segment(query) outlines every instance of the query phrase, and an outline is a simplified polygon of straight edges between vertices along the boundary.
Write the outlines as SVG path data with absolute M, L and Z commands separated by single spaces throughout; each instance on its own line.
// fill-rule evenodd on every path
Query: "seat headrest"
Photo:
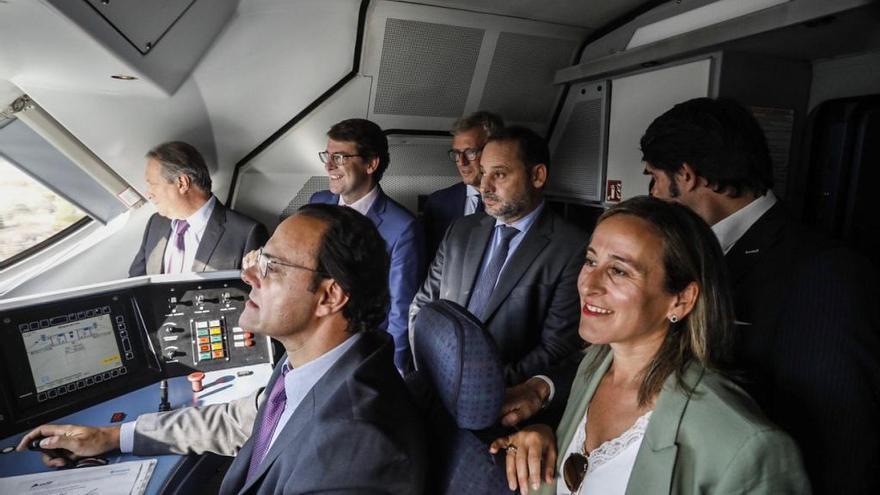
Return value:
M 448 411 L 454 418 L 459 428 L 477 430 L 492 426 L 499 417 L 504 396 L 505 385 L 503 368 L 495 342 L 479 321 L 464 308 L 452 301 L 438 300 L 429 303 L 422 307 L 413 323 L 413 348 L 417 369 L 426 376 Z

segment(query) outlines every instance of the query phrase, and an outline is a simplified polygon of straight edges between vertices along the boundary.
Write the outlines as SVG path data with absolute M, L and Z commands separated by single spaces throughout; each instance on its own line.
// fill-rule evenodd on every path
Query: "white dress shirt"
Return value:
M 191 271 L 200 242 L 214 208 L 217 199 L 212 195 L 197 211 L 185 219 L 189 225 L 189 227 L 184 234 L 184 247 L 183 272 L 187 272 Z M 175 248 L 176 228 L 180 220 L 175 219 L 171 221 L 171 228 L 163 260 L 163 273 L 179 273 L 175 270 L 170 270 L 164 269 L 170 265 L 172 254 Z
M 342 195 L 339 195 L 338 206 L 347 206 L 357 211 L 365 216 L 372 206 L 378 196 L 378 187 L 374 186 L 373 189 L 361 198 L 349 205 L 345 203 Z
M 475 187 L 471 185 L 466 185 L 466 197 L 464 209 L 464 215 L 467 216 L 472 214 L 476 212 L 477 206 L 480 200 L 480 191 Z
M 766 194 L 754 200 L 744 207 L 727 217 L 718 222 L 711 227 L 719 241 L 725 255 L 733 246 L 757 220 L 769 210 L 777 201 L 777 199 L 772 190 L 768 190 Z

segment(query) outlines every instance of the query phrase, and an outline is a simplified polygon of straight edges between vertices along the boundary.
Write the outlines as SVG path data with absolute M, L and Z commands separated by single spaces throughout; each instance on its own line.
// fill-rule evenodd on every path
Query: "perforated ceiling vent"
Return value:
M 602 98 L 597 98 L 577 102 L 573 108 L 557 146 L 552 155 L 548 188 L 548 192 L 560 196 L 596 201 L 602 200 L 600 187 L 602 158 Z
M 560 88 L 553 85 L 553 78 L 556 71 L 570 65 L 576 41 L 504 32 L 499 36 L 480 107 L 494 111 L 504 116 L 506 121 L 540 122 L 546 120 L 551 111 Z
M 409 115 L 435 117 L 457 117 L 463 114 L 481 45 L 484 31 L 479 29 L 389 18 L 386 22 L 374 109 L 375 114 Z

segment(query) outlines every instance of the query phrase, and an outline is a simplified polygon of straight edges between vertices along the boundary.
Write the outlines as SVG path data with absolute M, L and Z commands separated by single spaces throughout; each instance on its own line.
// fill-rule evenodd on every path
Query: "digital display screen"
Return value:
M 110 315 L 105 314 L 77 321 L 31 331 L 24 333 L 22 337 L 36 388 L 38 393 L 120 367 L 122 362 Z

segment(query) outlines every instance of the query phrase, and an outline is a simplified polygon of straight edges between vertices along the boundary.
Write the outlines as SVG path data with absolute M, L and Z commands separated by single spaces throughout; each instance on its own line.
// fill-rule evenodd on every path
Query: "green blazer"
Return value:
M 689 396 L 680 388 L 674 375 L 667 379 L 658 398 L 636 458 L 626 491 L 626 495 L 647 494 L 810 494 L 810 488 L 797 447 L 792 439 L 768 421 L 750 397 L 730 380 L 693 362 L 685 371 L 684 380 L 696 393 Z M 560 457 L 556 468 L 557 480 L 561 475 L 562 457 L 582 420 L 588 405 L 601 379 L 611 365 L 612 357 L 610 351 L 593 374 L 585 373 L 590 363 L 598 356 L 602 346 L 589 348 L 581 363 L 569 397 L 564 415 L 557 430 L 557 447 Z M 556 494 L 556 483 L 542 486 L 539 493 Z

